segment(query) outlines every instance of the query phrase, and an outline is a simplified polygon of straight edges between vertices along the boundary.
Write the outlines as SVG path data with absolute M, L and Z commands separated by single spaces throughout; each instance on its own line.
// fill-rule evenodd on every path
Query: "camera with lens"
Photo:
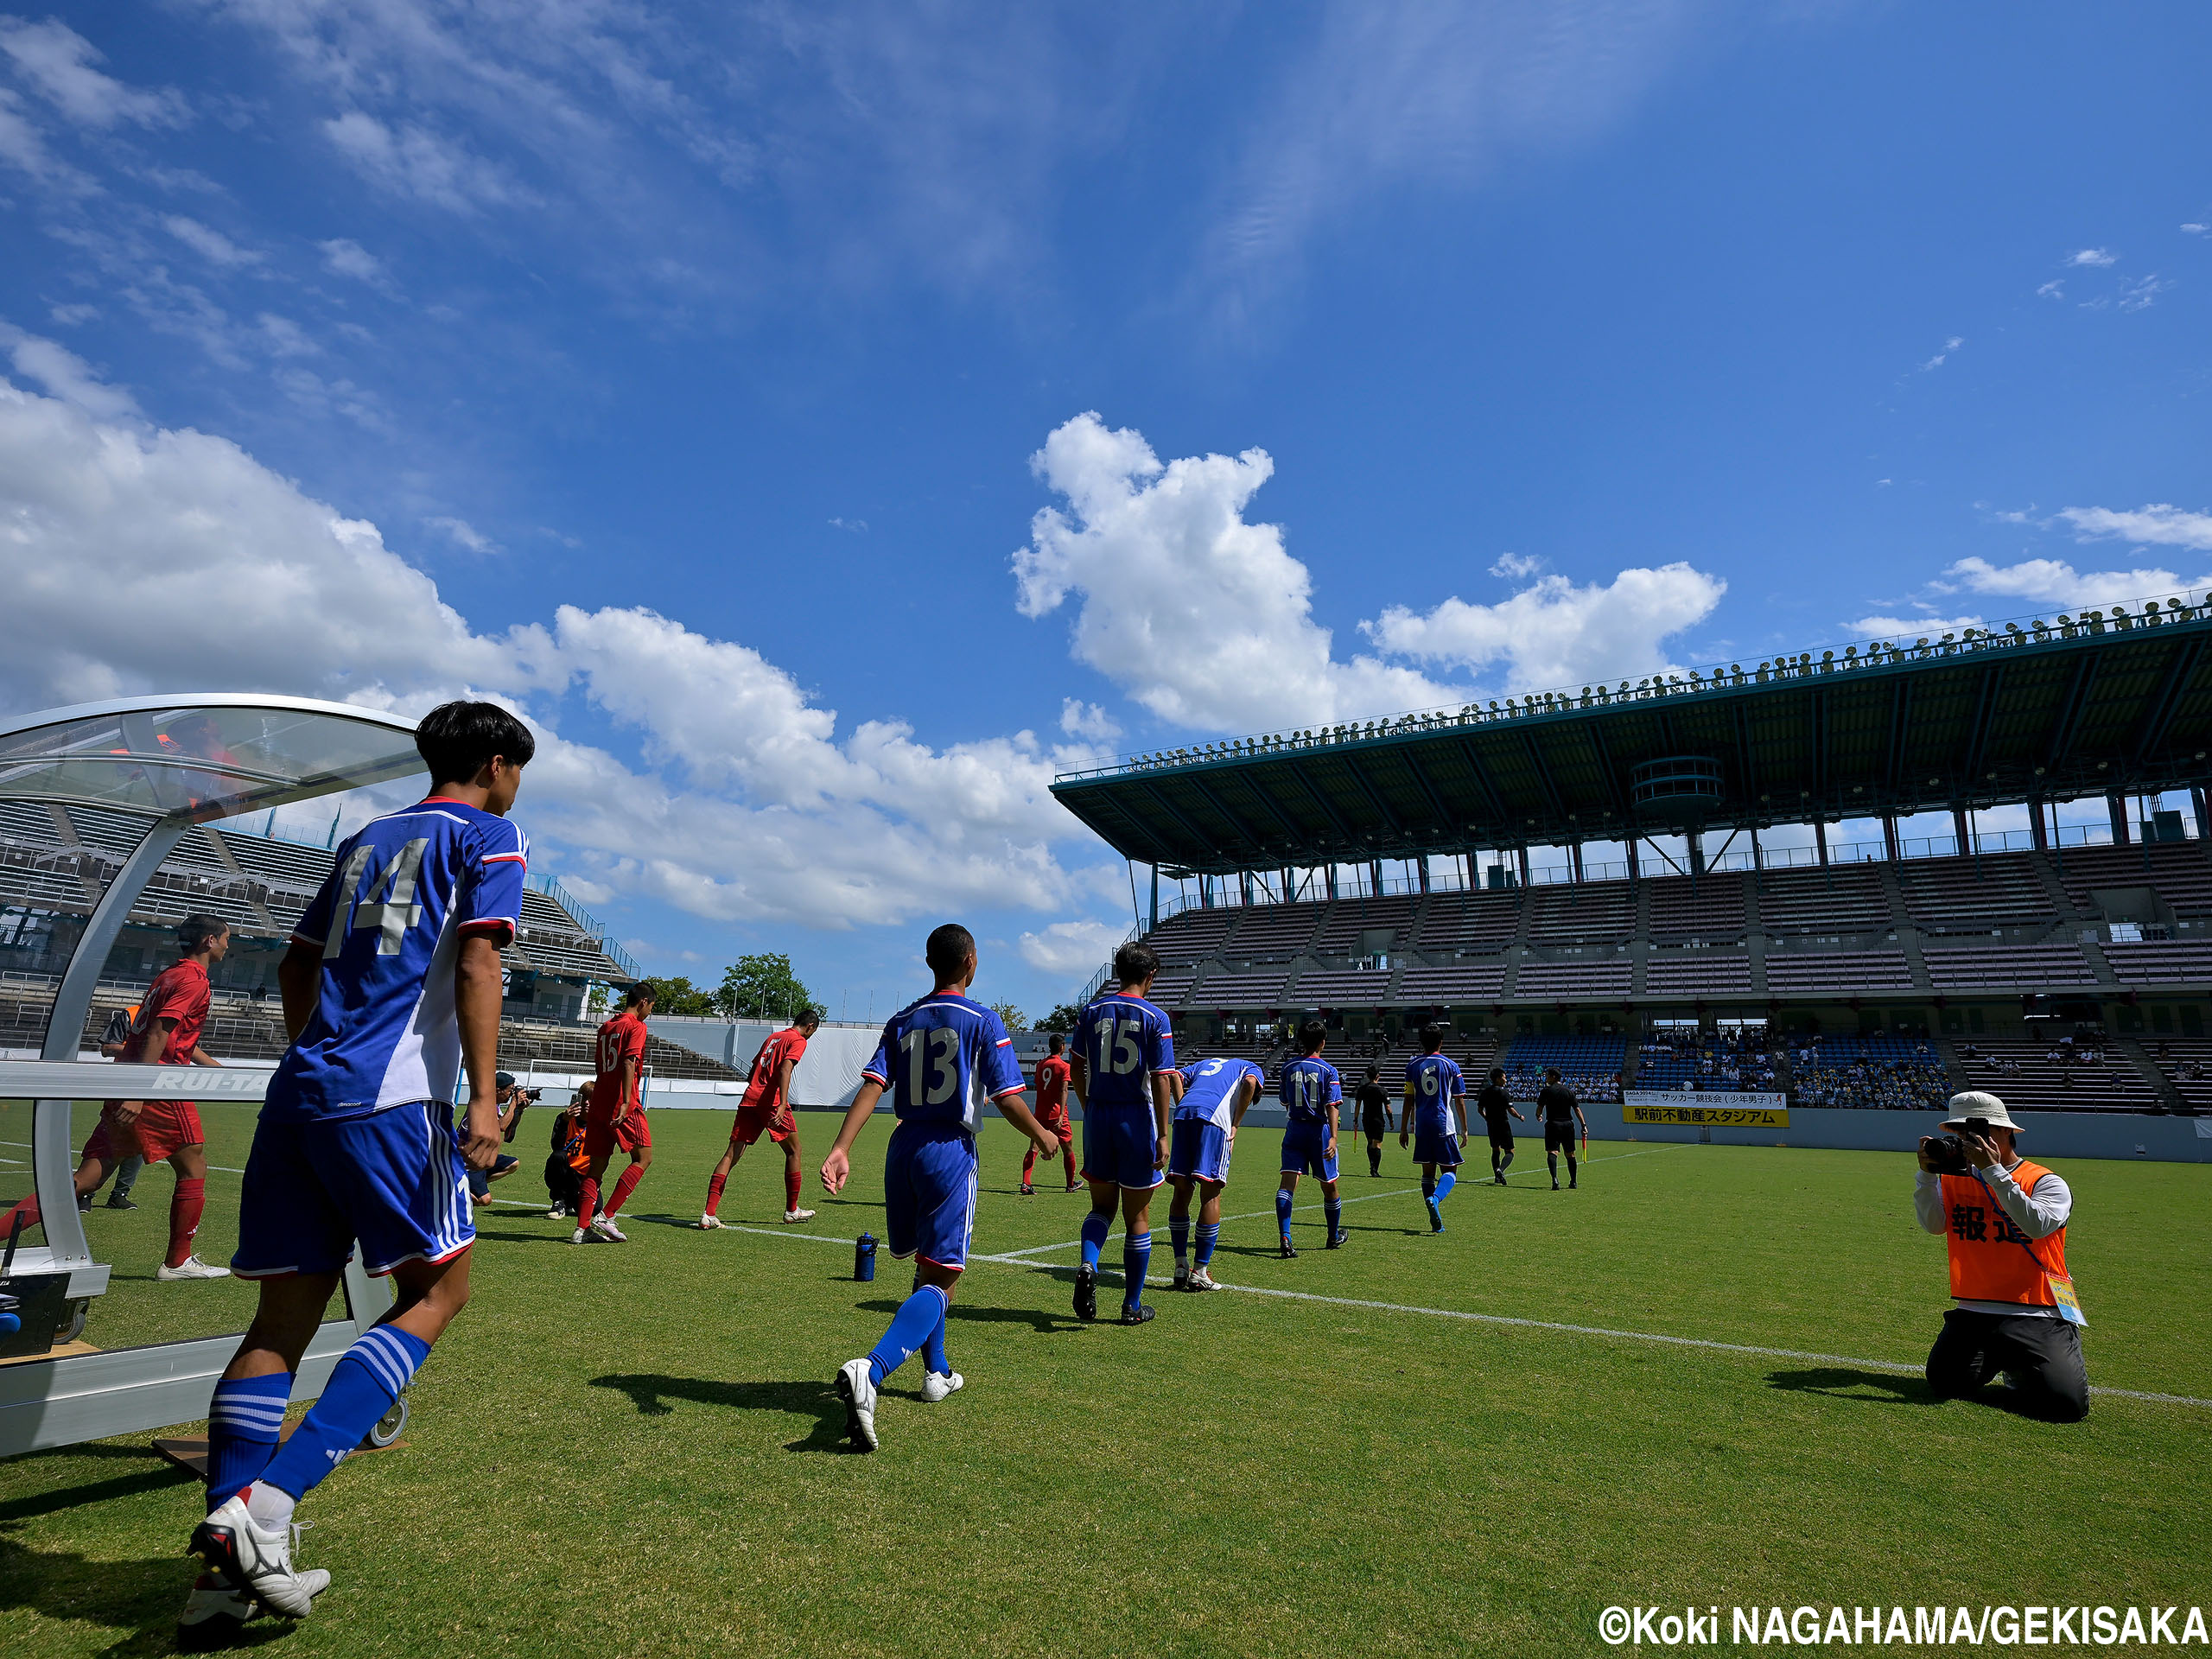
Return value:
M 518 1090 L 518 1098 L 526 1103 L 535 1103 L 543 1099 L 543 1089 L 541 1087 Z
M 1926 1165 L 1934 1173 L 1964 1174 L 1972 1166 L 1961 1137 L 1953 1132 L 1923 1138 L 1920 1149 Z

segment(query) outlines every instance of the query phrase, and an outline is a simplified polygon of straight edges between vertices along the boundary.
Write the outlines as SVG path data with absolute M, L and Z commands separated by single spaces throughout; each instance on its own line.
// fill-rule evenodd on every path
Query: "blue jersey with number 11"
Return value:
M 1083 1010 L 1076 1033 L 1075 1051 L 1087 1067 L 1083 1097 L 1085 1113 L 1152 1109 L 1151 1076 L 1175 1068 L 1170 1016 L 1156 1006 L 1139 997 L 1114 994 L 1098 997 Z
M 893 1111 L 902 1122 L 955 1125 L 973 1134 L 985 1102 L 1022 1093 L 1025 1086 L 1009 1036 L 998 1014 L 952 992 L 938 992 L 906 1007 L 887 1022 L 876 1054 L 863 1070 L 863 1076 L 883 1085 L 892 1096 Z

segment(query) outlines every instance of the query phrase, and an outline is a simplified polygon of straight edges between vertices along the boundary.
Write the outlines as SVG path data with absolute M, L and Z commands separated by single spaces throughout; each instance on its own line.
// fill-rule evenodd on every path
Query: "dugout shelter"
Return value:
M 0 725 L 0 805 L 60 812 L 72 806 L 113 809 L 144 829 L 120 865 L 98 864 L 102 882 L 60 977 L 37 1058 L 0 1059 L 0 1100 L 30 1102 L 30 1159 L 44 1236 L 15 1249 L 3 1283 L 26 1322 L 11 1345 L 31 1350 L 0 1365 L 0 1457 L 204 1418 L 213 1385 L 237 1346 L 237 1333 L 91 1351 L 67 1338 L 98 1327 L 98 1299 L 109 1289 L 110 1266 L 94 1259 L 73 1194 L 80 1102 L 115 1096 L 258 1103 L 270 1072 L 259 1067 L 128 1066 L 83 1058 L 82 1031 L 109 952 L 162 865 L 194 828 L 420 772 L 410 720 L 352 705 L 250 693 L 118 699 L 41 713 Z M 390 1287 L 365 1275 L 356 1258 L 344 1275 L 344 1313 L 321 1325 L 298 1370 L 294 1401 L 314 1398 L 340 1355 L 391 1304 Z

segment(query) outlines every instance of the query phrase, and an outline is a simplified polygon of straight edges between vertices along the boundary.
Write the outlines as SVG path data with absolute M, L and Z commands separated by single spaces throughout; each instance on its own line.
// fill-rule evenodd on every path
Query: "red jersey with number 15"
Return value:
M 592 1116 L 602 1122 L 611 1121 L 621 1111 L 639 1108 L 642 1075 L 647 1051 L 648 1034 L 645 1020 L 632 1010 L 626 1010 L 600 1026 L 595 1044 L 596 1074 L 589 1108 Z M 625 1058 L 633 1063 L 627 1098 L 617 1101 Z
M 792 1027 L 772 1035 L 763 1045 L 756 1055 L 741 1103 L 741 1109 L 771 1112 L 786 1105 L 779 1087 L 782 1068 L 786 1060 L 795 1065 L 804 1055 L 808 1040 L 801 1030 Z

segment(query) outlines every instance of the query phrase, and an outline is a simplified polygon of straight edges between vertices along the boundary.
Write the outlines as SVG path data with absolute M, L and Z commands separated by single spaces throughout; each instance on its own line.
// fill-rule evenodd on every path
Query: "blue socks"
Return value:
M 209 1514 L 261 1476 L 277 1447 L 280 1429 L 295 1378 L 289 1372 L 217 1383 L 210 1407 L 207 1507 Z
M 1329 1200 L 1325 1205 L 1325 1217 L 1328 1240 L 1334 1242 L 1341 1230 L 1340 1222 L 1342 1207 L 1341 1203 L 1336 1200 Z
M 1191 1225 L 1188 1215 L 1179 1217 L 1171 1215 L 1170 1222 L 1173 1249 L 1178 1270 L 1187 1270 L 1189 1264 L 1189 1245 Z
M 1125 1276 L 1124 1306 L 1133 1307 L 1141 1304 L 1151 1254 L 1151 1233 L 1125 1235 L 1123 1262 Z
M 1293 1208 L 1293 1197 L 1289 1191 L 1279 1187 L 1275 1203 L 1275 1206 L 1281 1234 L 1287 1240 L 1289 1236 Z
M 948 1305 L 944 1292 L 933 1285 L 918 1286 L 897 1311 L 881 1338 L 868 1356 L 871 1382 L 879 1387 L 917 1351 L 936 1340 L 942 1352 L 941 1333 Z
M 258 1481 L 296 1500 L 313 1489 L 355 1449 L 390 1408 L 430 1351 L 429 1344 L 395 1325 L 385 1323 L 358 1338 L 338 1361 L 321 1395 L 290 1438 L 277 1449 Z
M 1209 1225 L 1200 1224 L 1197 1230 L 1196 1267 L 1201 1270 L 1207 1267 L 1215 1250 L 1220 1230 L 1218 1224 Z
M 1096 1270 L 1111 1225 L 1111 1213 L 1093 1210 L 1085 1217 L 1081 1226 L 1082 1262 L 1084 1268 Z
M 937 1321 L 924 1345 L 923 1351 L 926 1369 L 931 1372 L 942 1376 L 949 1376 L 951 1370 L 945 1346 L 950 1301 L 939 1313 Z
M 1447 1197 L 1456 1185 L 1457 1175 L 1455 1171 L 1446 1171 L 1440 1174 L 1437 1181 L 1435 1195 L 1440 1202 Z

